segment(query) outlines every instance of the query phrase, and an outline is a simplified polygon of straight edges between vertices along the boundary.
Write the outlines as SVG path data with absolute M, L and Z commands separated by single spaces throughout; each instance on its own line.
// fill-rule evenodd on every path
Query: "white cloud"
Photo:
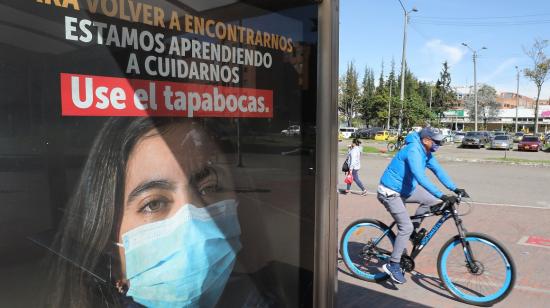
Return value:
M 480 78 L 481 82 L 488 83 L 497 77 L 499 77 L 503 72 L 508 71 L 514 71 L 509 68 L 513 68 L 516 63 L 517 63 L 517 59 L 514 57 L 507 59 L 503 62 L 497 66 L 497 68 L 487 75 Z
M 424 49 L 428 53 L 433 57 L 437 58 L 438 62 L 442 62 L 446 60 L 450 66 L 452 66 L 457 63 L 460 62 L 466 53 L 464 49 L 459 46 L 454 46 L 446 44 L 440 39 L 433 39 L 425 43 Z

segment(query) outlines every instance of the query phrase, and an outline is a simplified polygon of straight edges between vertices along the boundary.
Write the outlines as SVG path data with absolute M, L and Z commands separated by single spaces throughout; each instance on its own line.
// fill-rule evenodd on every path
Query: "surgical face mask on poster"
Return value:
M 123 234 L 122 240 L 125 253 L 126 275 L 130 282 L 130 286 L 126 295 L 132 297 L 134 301 L 148 307 L 213 307 L 220 297 L 234 266 L 237 252 L 242 248 L 239 238 L 241 232 L 237 216 L 237 202 L 233 200 L 224 200 L 205 207 L 197 207 L 191 204 L 184 204 L 173 217 L 138 227 Z

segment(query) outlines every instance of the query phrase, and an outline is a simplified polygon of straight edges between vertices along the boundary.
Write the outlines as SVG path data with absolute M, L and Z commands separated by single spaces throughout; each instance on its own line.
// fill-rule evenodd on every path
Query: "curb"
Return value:
M 550 167 L 550 163 L 540 162 L 527 162 L 508 161 L 489 159 L 478 159 L 456 158 L 444 158 L 438 157 L 438 161 L 455 162 L 483 163 L 489 163 L 511 165 L 525 166 L 538 167 Z M 369 156 L 373 155 L 374 156 L 379 156 L 387 158 L 393 158 L 393 155 L 385 153 L 381 151 L 380 153 L 361 153 L 364 155 Z M 340 156 L 345 156 L 347 154 L 339 153 Z

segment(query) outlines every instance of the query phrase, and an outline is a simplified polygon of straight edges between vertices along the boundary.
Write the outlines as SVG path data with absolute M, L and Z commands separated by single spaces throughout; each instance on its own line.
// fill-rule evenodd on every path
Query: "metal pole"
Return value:
M 389 99 L 388 104 L 388 114 L 387 127 L 388 131 L 390 129 L 391 121 L 390 122 L 391 116 L 391 106 L 392 94 L 392 90 L 393 84 L 392 86 L 393 80 L 392 78 L 390 81 Z
M 239 118 L 236 119 L 237 123 L 237 150 L 238 160 L 237 167 L 243 167 L 242 156 L 241 148 L 240 129 L 240 122 Z
M 337 276 L 338 214 L 337 204 L 338 200 L 336 189 L 337 184 L 338 142 L 337 137 L 338 125 L 337 116 L 338 88 L 339 4 L 339 0 L 326 0 L 318 3 L 318 37 L 317 60 L 317 106 L 316 121 L 317 125 L 315 166 L 315 221 L 314 246 L 315 258 L 313 266 L 314 270 L 313 300 L 312 307 L 323 308 L 328 308 L 336 306 Z
M 398 131 L 398 135 L 401 135 L 402 127 L 402 123 L 404 103 L 404 88 L 405 78 L 406 56 L 406 49 L 407 31 L 408 17 L 408 13 L 405 9 L 404 12 L 404 27 L 403 46 L 402 51 L 401 74 L 401 79 L 400 98 L 401 106 L 399 116 Z
M 475 50 L 473 53 L 474 74 L 474 95 L 475 111 L 474 109 L 475 117 L 475 126 L 474 130 L 477 131 L 478 131 L 478 107 L 477 88 L 476 69 L 476 63 L 477 53 Z
M 517 134 L 518 130 L 518 117 L 519 99 L 519 70 L 517 66 L 516 67 L 517 74 L 516 77 L 517 81 L 516 100 L 516 104 L 515 123 L 515 131 Z

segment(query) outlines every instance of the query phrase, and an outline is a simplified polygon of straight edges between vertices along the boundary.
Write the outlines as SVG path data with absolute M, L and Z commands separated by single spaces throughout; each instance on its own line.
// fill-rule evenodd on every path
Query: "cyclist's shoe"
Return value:
M 383 269 L 391 278 L 395 283 L 402 284 L 406 282 L 403 271 L 401 269 L 399 264 L 390 262 L 383 265 Z
M 362 196 L 366 196 L 367 194 L 367 190 L 365 190 L 367 189 L 363 190 L 361 194 Z

